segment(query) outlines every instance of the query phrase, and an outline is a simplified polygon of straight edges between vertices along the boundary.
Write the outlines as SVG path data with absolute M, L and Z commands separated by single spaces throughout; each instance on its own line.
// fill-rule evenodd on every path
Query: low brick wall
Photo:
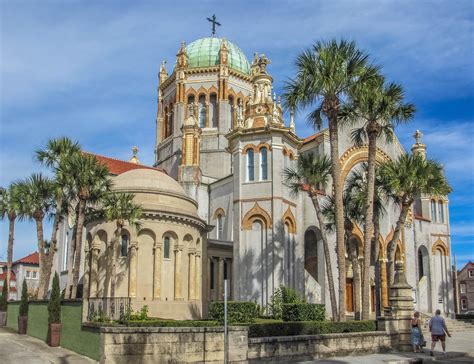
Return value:
M 384 332 L 363 332 L 361 333 L 349 333 L 335 334 L 313 335 L 289 336 L 277 337 L 249 338 L 248 343 L 248 363 L 254 363 L 268 361 L 276 362 L 280 361 L 307 360 L 337 356 L 358 355 L 370 353 L 376 353 L 391 350 L 394 337 Z
M 222 363 L 224 356 L 224 336 L 222 327 L 186 328 L 152 327 L 102 327 L 100 331 L 100 363 L 142 363 Z M 247 363 L 248 332 L 246 327 L 229 327 L 229 361 L 235 363 Z

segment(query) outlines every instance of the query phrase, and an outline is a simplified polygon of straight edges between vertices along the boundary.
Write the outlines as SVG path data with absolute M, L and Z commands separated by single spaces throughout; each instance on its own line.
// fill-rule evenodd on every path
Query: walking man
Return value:
M 429 323 L 429 329 L 431 333 L 431 337 L 432 339 L 430 355 L 433 356 L 433 351 L 437 342 L 441 341 L 443 352 L 443 356 L 445 353 L 446 346 L 445 342 L 446 338 L 446 333 L 450 338 L 451 336 L 446 326 L 444 318 L 440 316 L 441 312 L 439 309 L 437 309 L 434 317 L 432 317 Z

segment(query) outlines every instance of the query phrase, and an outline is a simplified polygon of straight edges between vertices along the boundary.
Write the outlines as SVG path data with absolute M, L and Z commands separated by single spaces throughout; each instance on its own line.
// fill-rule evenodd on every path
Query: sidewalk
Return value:
M 430 357 L 429 352 L 431 341 L 428 336 L 427 347 L 423 353 L 396 353 L 398 352 L 380 354 L 376 354 L 360 356 L 338 357 L 313 361 L 302 362 L 300 363 L 337 364 L 356 363 L 363 364 L 377 364 L 381 363 L 392 364 L 419 363 L 440 363 L 461 364 L 474 363 L 474 330 L 469 332 L 459 332 L 453 333 L 452 337 L 447 339 L 447 352 L 445 356 L 442 355 L 442 350 L 439 342 L 435 348 L 435 357 Z
M 27 364 L 43 364 L 47 363 L 74 364 L 86 364 L 97 363 L 93 360 L 63 348 L 52 348 L 42 341 L 27 335 L 19 335 L 10 329 L 0 328 L 0 363 L 5 364 L 16 364 L 20 363 Z

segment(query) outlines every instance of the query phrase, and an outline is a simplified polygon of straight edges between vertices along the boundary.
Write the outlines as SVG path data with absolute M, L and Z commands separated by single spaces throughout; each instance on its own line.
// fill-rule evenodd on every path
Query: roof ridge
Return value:
M 100 154 L 87 151 L 82 151 L 82 152 L 87 154 L 110 159 L 121 162 L 136 165 L 147 167 L 154 168 L 159 170 L 159 168 L 152 166 L 147 165 L 140 163 L 135 163 L 128 161 L 112 157 Z

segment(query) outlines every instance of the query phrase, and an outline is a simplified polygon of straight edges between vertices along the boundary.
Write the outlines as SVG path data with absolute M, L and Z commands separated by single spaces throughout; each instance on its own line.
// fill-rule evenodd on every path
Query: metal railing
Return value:
M 125 320 L 130 313 L 131 305 L 131 298 L 127 297 L 104 297 L 100 298 L 88 298 L 88 309 L 87 318 L 89 322 L 96 321 L 103 321 L 101 322 L 110 321 Z

